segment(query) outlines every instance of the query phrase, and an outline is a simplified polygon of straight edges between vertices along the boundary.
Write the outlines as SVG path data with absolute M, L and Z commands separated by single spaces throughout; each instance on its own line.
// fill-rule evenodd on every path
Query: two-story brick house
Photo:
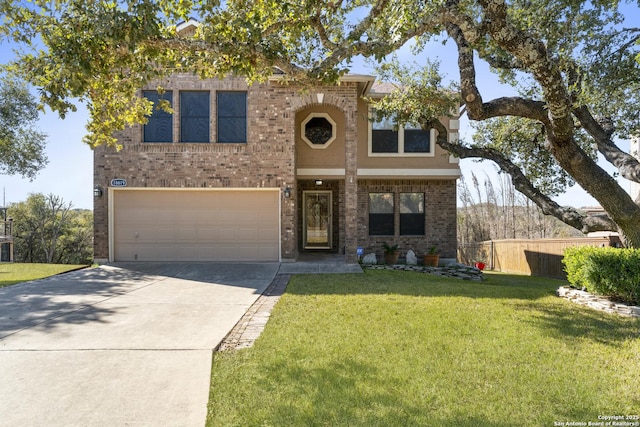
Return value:
M 378 85 L 370 75 L 345 75 L 337 85 L 317 87 L 303 91 L 298 87 L 283 84 L 277 73 L 267 83 L 248 86 L 243 78 L 201 80 L 192 74 L 180 74 L 159 83 L 167 90 L 160 94 L 151 86 L 140 94 L 152 100 L 168 99 L 174 111 L 172 115 L 156 109 L 147 124 L 130 128 L 118 135 L 121 151 L 99 146 L 94 155 L 95 205 L 95 259 L 99 261 L 295 261 L 302 252 L 322 251 L 345 254 L 346 263 L 357 261 L 357 247 L 382 254 L 382 242 L 398 243 L 402 251 L 410 249 L 420 255 L 436 244 L 444 258 L 456 257 L 456 179 L 461 175 L 458 162 L 434 143 L 435 130 L 405 129 L 394 130 L 391 121 L 372 122 L 371 106 L 364 98 L 381 96 L 386 85 Z M 457 138 L 458 120 L 443 118 L 442 122 L 450 131 L 449 138 Z

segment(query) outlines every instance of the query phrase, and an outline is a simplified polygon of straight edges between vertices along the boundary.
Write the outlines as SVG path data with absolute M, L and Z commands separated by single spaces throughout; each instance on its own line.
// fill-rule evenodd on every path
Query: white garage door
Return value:
M 113 220 L 112 224 L 114 261 L 279 261 L 279 192 L 254 190 L 245 191 L 217 190 L 132 190 L 117 190 L 113 192 Z

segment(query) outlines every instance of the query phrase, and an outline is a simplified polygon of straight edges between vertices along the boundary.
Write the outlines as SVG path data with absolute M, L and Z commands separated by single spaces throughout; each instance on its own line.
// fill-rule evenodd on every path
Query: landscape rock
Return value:
M 391 266 L 389 265 L 370 265 L 363 263 L 363 268 L 372 269 L 400 270 L 403 271 L 412 271 L 435 275 L 439 276 L 448 277 L 471 281 L 484 281 L 482 271 L 472 267 L 451 265 L 442 267 L 438 267 L 424 266 L 399 264 Z
M 568 286 L 563 286 L 557 289 L 556 294 L 560 297 L 564 298 L 581 305 L 590 307 L 597 310 L 609 313 L 614 313 L 622 316 L 631 317 L 640 317 L 640 307 L 636 306 L 632 306 L 621 303 L 614 302 L 603 296 L 594 295 L 586 291 L 572 288 Z
M 414 251 L 410 250 L 409 250 L 406 255 L 406 263 L 409 265 L 417 265 L 417 261 L 418 261 Z
M 377 259 L 375 253 L 371 253 L 366 255 L 363 257 L 362 263 L 366 265 L 373 265 L 377 264 Z

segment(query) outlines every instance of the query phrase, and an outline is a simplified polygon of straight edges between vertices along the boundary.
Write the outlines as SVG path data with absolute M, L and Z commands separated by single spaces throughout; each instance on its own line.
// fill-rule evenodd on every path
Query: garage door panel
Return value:
M 176 211 L 172 209 L 162 208 L 158 207 L 157 209 L 147 210 L 146 215 L 154 218 L 159 223 L 170 224 L 180 219 L 176 215 Z
M 265 227 L 260 227 L 258 231 L 259 231 L 259 233 L 258 238 L 262 241 L 272 241 L 275 239 L 279 239 L 279 230 L 277 229 L 273 229 L 269 228 Z
M 155 238 L 157 231 L 156 229 L 145 226 L 141 226 L 137 227 L 133 226 L 127 226 L 122 229 L 117 231 L 115 235 L 117 239 L 123 242 L 127 242 L 132 243 L 140 241 L 139 239 L 153 241 Z
M 278 250 L 271 247 L 260 247 L 259 250 L 258 257 L 261 258 L 267 258 L 278 257 Z
M 186 227 L 182 226 L 184 227 L 179 227 L 176 231 L 176 240 L 185 243 L 198 241 L 200 237 L 199 234 L 199 230 L 195 227 Z
M 156 257 L 160 261 L 183 261 L 187 259 L 178 257 L 178 248 L 182 247 L 178 245 L 170 245 L 156 244 L 154 245 L 150 245 L 144 253 L 144 261 L 156 261 Z
M 247 244 L 256 244 L 254 245 L 260 244 L 262 239 L 260 238 L 257 230 L 243 229 L 237 231 L 236 241 Z
M 196 240 L 203 242 L 212 241 L 216 241 L 220 238 L 219 235 L 220 228 L 211 226 L 207 227 L 203 226 L 197 227 L 197 233 Z
M 190 244 L 183 244 L 176 247 L 177 260 L 181 261 L 184 260 L 199 260 L 199 249 L 198 245 Z
M 279 191 L 227 191 L 125 190 L 114 192 L 113 236 L 114 256 L 116 261 L 126 261 L 130 260 L 147 261 L 197 260 L 206 261 L 279 261 Z
M 174 210 L 174 220 L 178 225 L 186 223 L 191 223 L 198 220 L 198 215 L 200 211 L 199 209 L 189 209 L 186 208 Z M 206 217 L 203 219 L 206 221 Z
M 138 209 L 134 207 L 131 207 L 119 213 L 119 218 L 123 224 L 132 224 L 136 223 L 137 219 L 147 217 L 153 217 L 157 218 L 156 221 L 169 222 L 171 221 L 161 218 L 157 209 Z
M 164 231 L 157 233 L 154 239 L 150 243 L 162 245 L 180 244 L 180 240 L 177 233 L 169 231 Z
M 126 243 L 120 243 L 118 247 L 118 255 L 123 259 L 131 260 L 135 260 L 136 247 L 133 245 Z
M 198 210 L 194 213 L 194 217 L 199 224 L 205 224 L 208 222 L 213 221 L 217 218 L 217 214 L 212 211 L 211 209 L 216 209 L 214 208 L 203 208 Z

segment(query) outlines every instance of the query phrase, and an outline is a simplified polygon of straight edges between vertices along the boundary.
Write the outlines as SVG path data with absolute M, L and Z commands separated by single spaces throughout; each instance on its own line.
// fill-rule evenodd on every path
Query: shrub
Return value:
M 569 282 L 574 288 L 585 289 L 588 287 L 588 278 L 587 280 L 585 265 L 590 259 L 590 255 L 596 252 L 598 248 L 591 246 L 577 246 L 564 249 L 564 256 L 562 261 L 565 266 L 565 270 Z
M 584 246 L 565 249 L 563 262 L 569 283 L 573 286 L 579 288 L 586 288 L 589 292 L 606 296 L 629 303 L 640 303 L 640 249 L 599 248 L 595 247 Z

